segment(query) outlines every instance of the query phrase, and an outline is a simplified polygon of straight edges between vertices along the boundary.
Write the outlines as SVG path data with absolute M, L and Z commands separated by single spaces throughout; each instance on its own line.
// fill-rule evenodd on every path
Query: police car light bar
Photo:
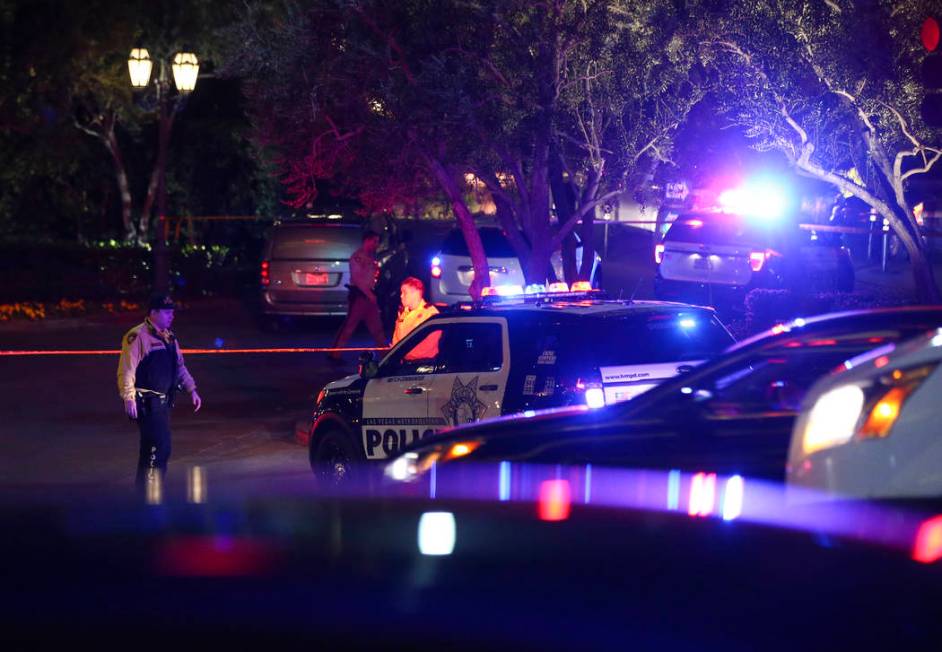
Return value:
M 587 281 L 577 281 L 570 286 L 563 282 L 554 282 L 547 287 L 541 284 L 528 284 L 525 289 L 519 285 L 509 285 L 489 286 L 482 289 L 482 298 L 493 299 L 497 298 L 502 299 L 550 297 L 557 298 L 564 295 L 584 294 L 601 292 L 591 287 L 591 283 Z

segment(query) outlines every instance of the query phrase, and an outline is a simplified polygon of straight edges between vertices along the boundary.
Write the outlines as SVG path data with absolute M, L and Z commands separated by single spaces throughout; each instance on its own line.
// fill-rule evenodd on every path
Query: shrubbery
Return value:
M 785 322 L 799 317 L 807 317 L 821 314 L 879 307 L 888 307 L 904 305 L 910 302 L 898 294 L 872 292 L 868 291 L 847 293 L 835 292 L 801 293 L 788 290 L 754 289 L 747 294 L 744 303 L 745 310 L 744 319 L 730 323 L 730 328 L 736 337 L 745 337 L 768 329 L 779 323 Z
M 0 275 L 5 281 L 0 287 L 0 303 L 8 304 L 24 302 L 58 302 L 64 298 L 103 301 L 137 300 L 145 298 L 150 291 L 152 279 L 152 253 L 149 248 L 126 245 L 111 241 L 93 244 L 10 242 L 0 243 Z M 237 296 L 251 288 L 257 279 L 257 254 L 220 246 L 187 246 L 173 250 L 171 265 L 174 294 L 181 297 L 214 296 Z

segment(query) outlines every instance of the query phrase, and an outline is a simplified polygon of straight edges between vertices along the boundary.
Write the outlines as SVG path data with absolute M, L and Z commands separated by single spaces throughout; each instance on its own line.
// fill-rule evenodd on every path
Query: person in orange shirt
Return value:
M 436 307 L 427 303 L 424 298 L 424 284 L 419 278 L 409 277 L 402 282 L 400 289 L 401 305 L 394 329 L 392 340 L 393 347 L 422 323 L 439 312 Z M 437 356 L 440 333 L 435 331 L 405 357 L 410 360 L 419 359 L 430 359 Z

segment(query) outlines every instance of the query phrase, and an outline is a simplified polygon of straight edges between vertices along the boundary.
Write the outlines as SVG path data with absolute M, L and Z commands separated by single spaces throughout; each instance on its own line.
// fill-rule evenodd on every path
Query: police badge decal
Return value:
M 477 398 L 477 390 L 479 377 L 477 376 L 464 385 L 457 376 L 453 385 L 450 401 L 443 406 L 441 411 L 449 425 L 456 426 L 476 421 L 482 418 L 487 409 L 486 405 Z

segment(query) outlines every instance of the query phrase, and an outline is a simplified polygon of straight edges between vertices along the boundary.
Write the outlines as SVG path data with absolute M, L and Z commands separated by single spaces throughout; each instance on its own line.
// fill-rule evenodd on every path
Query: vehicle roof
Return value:
M 823 334 L 830 331 L 845 331 L 850 321 L 856 327 L 866 327 L 865 322 L 869 320 L 876 326 L 886 326 L 906 317 L 919 315 L 930 318 L 936 318 L 942 321 L 942 306 L 902 306 L 904 307 L 881 308 L 841 312 L 796 319 L 777 325 L 770 329 L 740 341 L 728 348 L 726 352 L 735 352 L 754 346 L 760 346 L 777 339 L 789 338 L 801 334 Z
M 675 302 L 622 300 L 581 298 L 549 299 L 543 301 L 528 301 L 485 304 L 460 304 L 457 309 L 442 313 L 440 317 L 466 316 L 470 317 L 522 315 L 560 315 L 606 317 L 618 317 L 649 312 L 681 312 L 694 310 L 713 312 L 713 308 Z

